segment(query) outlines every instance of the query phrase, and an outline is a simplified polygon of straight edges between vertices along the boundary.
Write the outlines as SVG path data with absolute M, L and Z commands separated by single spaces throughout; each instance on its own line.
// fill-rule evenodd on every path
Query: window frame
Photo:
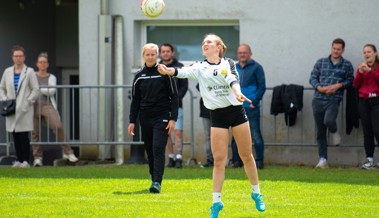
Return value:
M 150 26 L 184 26 L 182 27 L 189 26 L 238 26 L 238 30 L 240 31 L 240 24 L 239 20 L 185 20 L 163 21 L 159 20 L 148 20 L 141 22 L 141 41 L 140 50 L 142 50 L 142 48 L 147 42 L 147 27 Z M 182 63 L 186 66 L 187 66 L 194 63 L 196 61 L 200 61 L 198 60 L 178 60 Z M 240 41 L 240 37 L 238 40 Z

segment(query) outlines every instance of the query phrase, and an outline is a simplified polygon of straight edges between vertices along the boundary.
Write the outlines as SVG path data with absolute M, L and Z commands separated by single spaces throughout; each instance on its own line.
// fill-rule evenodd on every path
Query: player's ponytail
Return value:
M 219 57 L 221 58 L 224 57 L 225 54 L 227 49 L 227 47 L 221 40 L 220 46 L 221 44 L 221 49 L 219 53 Z
M 211 34 L 214 35 L 216 38 L 216 43 L 219 47 L 220 46 L 219 56 L 220 58 L 224 57 L 225 53 L 226 53 L 227 47 L 221 38 L 222 37 L 217 36 L 219 35 Z

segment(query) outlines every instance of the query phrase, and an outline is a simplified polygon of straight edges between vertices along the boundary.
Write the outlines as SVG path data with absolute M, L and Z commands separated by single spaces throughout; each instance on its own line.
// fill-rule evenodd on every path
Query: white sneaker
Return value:
M 30 168 L 30 166 L 28 162 L 27 161 L 23 161 L 19 166 L 21 168 Z
M 315 168 L 322 168 L 323 169 L 328 168 L 328 164 L 326 159 L 324 158 L 320 158 L 319 162 L 318 163 Z
M 63 159 L 67 159 L 71 162 L 77 162 L 78 160 L 78 158 L 73 154 L 63 154 L 63 158 L 62 156 Z
M 43 158 L 35 158 L 33 163 L 33 167 L 39 167 L 43 166 L 42 159 Z
M 21 163 L 18 161 L 14 161 L 12 164 L 12 168 L 19 168 Z
M 330 144 L 336 146 L 340 145 L 341 141 L 341 137 L 338 131 L 334 132 L 336 133 L 331 133 L 331 140 Z
M 363 169 L 372 170 L 370 169 L 375 169 L 374 161 L 370 161 L 368 160 L 360 167 Z

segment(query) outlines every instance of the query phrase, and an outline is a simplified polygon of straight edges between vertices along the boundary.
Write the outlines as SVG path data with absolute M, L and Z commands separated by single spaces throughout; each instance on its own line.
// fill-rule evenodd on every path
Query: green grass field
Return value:
M 0 217 L 86 217 L 91 218 L 100 217 L 152 217 L 156 218 L 165 217 L 176 218 L 183 217 L 190 218 L 194 217 L 204 218 L 209 217 L 209 208 L 211 204 L 211 179 L 212 169 L 202 169 L 197 166 L 184 167 L 183 169 L 166 169 L 161 194 L 150 194 L 147 190 L 151 183 L 149 178 L 147 165 L 97 166 L 63 167 L 48 167 L 24 169 L 13 169 L 9 167 L 0 167 Z M 242 169 L 227 169 L 222 198 L 225 206 L 218 217 L 259 218 L 282 218 L 295 217 L 308 218 L 323 217 L 327 218 L 370 217 L 379 217 L 379 170 L 368 171 L 357 169 L 333 168 L 324 170 L 302 167 L 268 167 L 259 171 L 261 191 L 264 195 L 267 210 L 262 213 L 257 211 L 250 197 L 250 191 L 251 187 Z

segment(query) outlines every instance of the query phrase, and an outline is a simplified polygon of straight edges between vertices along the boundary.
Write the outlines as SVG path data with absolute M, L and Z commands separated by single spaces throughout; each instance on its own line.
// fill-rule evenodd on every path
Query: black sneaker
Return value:
M 257 169 L 264 169 L 264 165 L 263 161 L 256 161 L 256 165 Z
M 182 168 L 182 159 L 177 159 L 175 162 L 175 167 L 178 168 Z
M 169 158 L 169 163 L 168 161 L 167 167 L 171 168 L 175 167 L 175 163 L 176 164 L 174 159 L 173 158 Z
M 157 182 L 153 182 L 149 189 L 150 193 L 160 193 L 161 189 L 161 185 Z
M 204 164 L 201 164 L 200 167 L 203 168 L 213 167 L 213 163 L 212 162 L 208 162 Z

